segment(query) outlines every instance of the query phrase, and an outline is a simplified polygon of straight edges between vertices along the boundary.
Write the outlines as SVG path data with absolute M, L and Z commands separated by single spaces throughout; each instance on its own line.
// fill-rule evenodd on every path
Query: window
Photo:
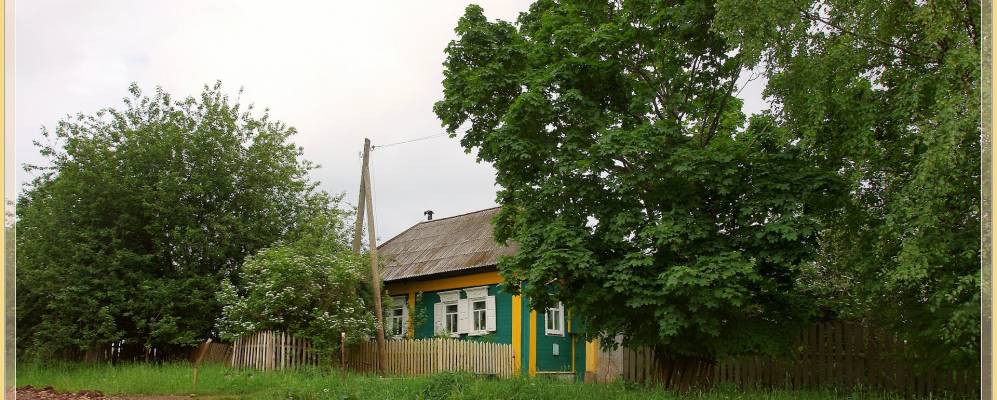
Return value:
M 457 337 L 461 331 L 461 319 L 459 291 L 438 292 L 441 302 L 434 304 L 434 333 Z
M 402 336 L 403 332 L 404 323 L 403 318 L 403 307 L 397 307 L 397 306 L 392 309 L 391 320 L 391 335 L 397 337 Z
M 486 308 L 486 303 L 483 299 L 478 301 L 474 301 L 472 306 L 473 328 L 474 331 L 487 331 L 486 318 L 487 313 Z
M 496 330 L 495 325 L 495 300 L 494 296 L 489 296 L 487 286 L 464 289 L 467 299 L 465 300 L 468 304 L 466 308 L 467 315 L 466 330 L 469 335 L 484 335 Z
M 488 286 L 477 287 L 443 292 L 439 292 L 440 302 L 434 304 L 434 329 L 436 333 L 456 337 L 463 334 L 473 335 L 483 335 L 496 330 L 495 323 L 495 296 L 488 296 Z M 461 291 L 465 294 L 466 298 L 461 298 Z
M 407 300 L 406 296 L 399 296 L 393 298 L 392 304 L 388 314 L 388 326 L 389 330 L 388 334 L 393 338 L 398 339 L 403 338 L 408 332 L 408 311 L 406 301 Z
M 545 333 L 548 335 L 564 336 L 564 317 L 563 304 L 558 303 L 556 307 L 546 309 L 545 318 L 546 322 Z
M 446 328 L 445 332 L 452 334 L 458 334 L 458 304 L 450 304 L 446 306 L 446 315 L 445 313 Z

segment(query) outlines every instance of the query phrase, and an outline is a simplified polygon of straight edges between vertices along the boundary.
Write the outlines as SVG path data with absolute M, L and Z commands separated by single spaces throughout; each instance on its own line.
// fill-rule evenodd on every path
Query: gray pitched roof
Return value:
M 512 245 L 505 247 L 501 246 L 493 239 L 491 219 L 501 209 L 497 207 L 456 216 L 421 222 L 415 225 L 379 246 L 379 256 L 383 257 L 385 265 L 382 274 L 384 281 L 394 281 L 439 274 L 462 272 L 496 265 L 499 256 L 513 254 L 518 246 Z

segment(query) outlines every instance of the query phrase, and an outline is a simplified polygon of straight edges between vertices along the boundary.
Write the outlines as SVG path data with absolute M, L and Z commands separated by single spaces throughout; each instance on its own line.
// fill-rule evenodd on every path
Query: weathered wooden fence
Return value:
M 321 362 L 320 355 L 307 340 L 296 338 L 284 332 L 264 331 L 251 335 L 238 338 L 233 343 L 229 365 L 236 368 L 250 368 L 264 370 L 279 370 L 296 368 L 302 366 L 318 366 Z
M 201 363 L 230 363 L 232 347 L 230 344 L 214 342 L 209 343 L 205 342 L 200 344 L 190 352 L 187 358 L 189 362 L 194 363 L 203 350 L 205 352 Z
M 391 340 L 386 342 L 387 362 L 385 373 L 393 375 L 417 375 L 448 371 L 462 371 L 506 377 L 512 376 L 515 359 L 511 345 L 451 339 L 434 338 L 411 340 Z M 229 363 L 231 367 L 267 370 L 277 370 L 290 369 L 306 365 L 312 366 L 325 365 L 340 366 L 338 351 L 324 360 L 307 340 L 297 338 L 282 332 L 265 331 L 253 335 L 239 338 L 232 344 Z M 371 341 L 347 347 L 347 367 L 358 372 L 377 372 L 377 345 Z
M 512 377 L 515 359 L 511 344 L 505 344 L 437 338 L 430 339 L 396 340 L 386 342 L 387 362 L 385 373 L 395 375 L 413 375 L 428 374 L 447 371 L 467 371 L 472 373 L 493 375 L 501 377 Z M 366 342 L 349 349 L 348 364 L 350 368 L 360 372 L 377 372 L 377 351 L 375 342 Z
M 892 336 L 873 331 L 859 324 L 840 321 L 818 323 L 803 332 L 798 341 L 800 350 L 794 359 L 782 360 L 759 357 L 746 357 L 713 364 L 701 362 L 683 366 L 684 376 L 667 370 L 658 361 L 652 349 L 621 349 L 600 353 L 599 369 L 610 369 L 612 374 L 629 381 L 640 382 L 653 382 L 679 386 L 727 382 L 743 387 L 802 389 L 829 387 L 851 390 L 857 387 L 872 388 L 913 395 L 943 392 L 974 395 L 979 391 L 979 370 L 954 371 L 950 370 L 916 370 L 913 365 L 894 356 L 902 345 Z

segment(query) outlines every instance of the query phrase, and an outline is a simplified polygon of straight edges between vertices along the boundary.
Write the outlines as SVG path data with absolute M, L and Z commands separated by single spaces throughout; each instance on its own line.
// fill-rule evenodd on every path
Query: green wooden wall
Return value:
M 576 378 L 580 380 L 584 378 L 585 360 L 585 344 L 581 328 L 581 320 L 572 314 L 571 319 L 571 331 L 563 336 L 549 336 L 545 334 L 546 319 L 544 310 L 537 310 L 536 315 L 536 368 L 537 372 L 572 371 L 572 333 L 575 333 L 574 348 L 574 365 Z M 530 337 L 530 303 L 527 296 L 523 296 L 523 309 L 521 314 L 522 322 L 522 352 L 523 356 L 520 360 L 521 370 L 525 372 L 529 371 Z M 555 343 L 559 345 L 559 355 L 555 356 L 552 349 Z
M 472 340 L 484 340 L 497 343 L 511 344 L 512 332 L 512 295 L 501 290 L 497 285 L 488 285 L 488 295 L 495 296 L 496 318 L 496 331 L 486 336 L 475 336 L 461 335 L 461 338 Z M 440 301 L 439 292 L 422 292 L 421 298 L 417 297 L 415 309 L 416 314 L 414 334 L 416 339 L 425 338 L 430 338 L 434 336 L 433 305 Z M 461 290 L 460 298 L 467 298 L 466 294 Z
M 536 369 L 541 372 L 550 371 L 572 371 L 572 347 L 574 347 L 574 368 L 579 379 L 583 378 L 585 365 L 585 345 L 580 318 L 571 315 L 571 330 L 565 336 L 549 336 L 545 334 L 545 312 L 539 310 L 536 314 Z M 512 344 L 512 295 L 503 291 L 496 285 L 488 285 L 488 294 L 495 296 L 496 310 L 496 332 L 485 336 L 475 336 L 461 335 L 461 338 L 469 340 L 485 340 L 499 343 Z M 433 305 L 440 301 L 439 292 L 423 292 L 417 295 L 415 310 L 411 310 L 415 324 L 415 338 L 430 338 L 434 336 L 433 315 Z M 529 371 L 530 337 L 530 304 L 528 298 L 524 296 L 522 302 L 521 319 L 521 345 L 522 356 L 516 355 L 524 374 Z M 559 345 L 559 355 L 553 355 L 553 344 Z M 462 290 L 459 297 L 466 298 L 466 294 Z

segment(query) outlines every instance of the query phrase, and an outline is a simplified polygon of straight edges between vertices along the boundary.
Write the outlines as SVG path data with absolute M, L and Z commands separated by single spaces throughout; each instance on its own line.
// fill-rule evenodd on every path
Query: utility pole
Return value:
M 380 375 L 384 377 L 384 372 L 387 362 L 386 348 L 385 342 L 381 293 L 381 279 L 378 264 L 376 237 L 374 222 L 374 215 L 372 203 L 372 193 L 369 170 L 369 156 L 371 148 L 370 139 L 365 139 L 361 176 L 360 192 L 353 246 L 355 252 L 360 255 L 360 244 L 365 210 L 368 228 L 371 264 L 371 281 L 373 292 L 376 323 L 376 330 L 378 361 L 378 370 Z

